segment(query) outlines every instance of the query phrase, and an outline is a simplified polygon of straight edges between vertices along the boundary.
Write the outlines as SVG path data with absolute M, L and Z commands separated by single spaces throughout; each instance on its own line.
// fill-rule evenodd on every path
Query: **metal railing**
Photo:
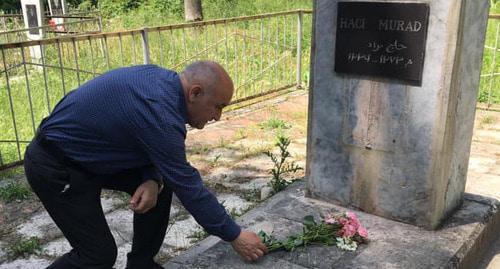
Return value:
M 26 146 L 32 138 L 41 119 L 49 114 L 56 103 L 69 91 L 87 81 L 113 68 L 138 64 L 154 64 L 179 71 L 190 62 L 203 59 L 217 60 L 226 68 L 233 79 L 235 86 L 232 107 L 240 106 L 247 102 L 274 94 L 278 94 L 287 89 L 300 88 L 307 83 L 307 75 L 302 72 L 303 68 L 308 66 L 311 29 L 311 11 L 297 10 L 258 15 L 161 26 L 125 31 L 84 35 L 70 35 L 36 41 L 27 41 L 4 44 L 0 44 L 0 67 L 0 116 L 0 169 L 20 163 Z
M 0 44 L 16 42 L 28 41 L 27 33 L 37 33 L 45 38 L 50 38 L 62 35 L 79 34 L 89 34 L 102 32 L 102 25 L 101 18 L 98 16 L 65 15 L 55 15 L 51 16 L 47 16 L 46 19 L 61 18 L 65 20 L 63 23 L 55 24 L 48 24 L 38 27 L 24 28 L 24 24 L 22 28 L 0 31 Z
M 489 15 L 486 37 L 486 41 L 483 54 L 483 64 L 482 68 L 480 86 L 478 100 L 478 108 L 485 109 L 500 110 L 499 103 L 500 105 L 500 81 L 498 78 L 500 75 L 500 60 L 496 58 L 500 53 L 499 41 L 500 33 L 500 14 Z

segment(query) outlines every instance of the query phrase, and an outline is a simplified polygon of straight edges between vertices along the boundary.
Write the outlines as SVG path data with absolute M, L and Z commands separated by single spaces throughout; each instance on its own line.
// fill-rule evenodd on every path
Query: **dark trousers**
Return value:
M 36 139 L 30 143 L 26 151 L 24 163 L 26 176 L 32 188 L 43 204 L 49 214 L 71 245 L 73 249 L 58 259 L 47 268 L 53 269 L 60 268 L 110 269 L 114 265 L 117 254 L 117 246 L 106 222 L 100 201 L 101 189 L 109 189 L 123 191 L 132 195 L 142 182 L 139 171 L 129 171 L 110 176 L 96 176 L 67 164 L 62 161 L 43 146 Z M 163 242 L 168 224 L 172 195 L 172 191 L 166 188 L 158 196 L 157 205 L 144 214 L 134 214 L 133 225 L 133 239 L 131 252 L 127 254 L 127 268 L 161 268 L 153 261 L 153 257 L 157 254 Z

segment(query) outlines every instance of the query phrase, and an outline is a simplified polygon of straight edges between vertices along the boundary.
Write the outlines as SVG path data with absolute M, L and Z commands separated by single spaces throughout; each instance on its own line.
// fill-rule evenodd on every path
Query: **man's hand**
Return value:
M 242 230 L 239 236 L 235 240 L 231 242 L 233 248 L 241 257 L 247 261 L 254 261 L 268 252 L 267 248 L 261 241 L 258 235 L 250 231 Z
M 152 180 L 147 180 L 138 187 L 135 192 L 130 201 L 130 208 L 136 213 L 141 213 L 139 214 L 145 213 L 152 208 L 156 206 L 158 193 L 158 185 L 156 181 Z

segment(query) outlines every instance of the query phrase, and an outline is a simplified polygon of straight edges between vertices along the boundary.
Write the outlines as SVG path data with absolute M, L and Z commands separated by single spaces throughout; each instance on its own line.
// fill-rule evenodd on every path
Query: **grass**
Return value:
M 260 124 L 260 127 L 264 129 L 273 130 L 279 129 L 283 130 L 284 129 L 288 129 L 292 126 L 285 121 L 281 119 L 273 117 L 271 117 L 271 118 L 264 122 Z
M 9 257 L 12 259 L 17 258 L 15 257 L 23 256 L 31 254 L 38 254 L 42 252 L 43 250 L 39 238 L 35 237 L 31 237 L 29 238 L 22 238 L 19 240 L 15 242 L 11 243 L 11 244 L 8 248 L 7 252 Z
M 32 191 L 30 187 L 27 183 L 13 182 L 9 183 L 2 187 L 0 187 L 0 199 L 5 202 L 8 203 L 15 201 L 18 201 L 26 199 L 32 195 Z
M 25 174 L 24 173 L 24 167 L 20 166 L 15 167 L 4 170 L 1 170 L 0 173 L 0 181 L 8 179 L 12 179 L 14 177 Z
M 187 149 L 188 152 L 192 154 L 203 154 L 207 153 L 210 149 L 210 147 L 208 145 L 204 144 L 197 144 Z
M 190 242 L 192 244 L 196 243 L 208 237 L 210 234 L 204 230 L 201 226 L 198 226 L 195 230 L 191 232 L 191 234 L 186 237 L 191 239 Z
M 496 59 L 494 59 L 495 54 L 494 50 L 495 44 L 500 43 L 500 40 L 497 40 L 497 32 L 500 26 L 500 20 L 496 19 L 488 19 L 488 26 L 486 32 L 485 49 L 483 55 L 483 61 L 481 74 L 484 75 L 495 73 L 500 73 L 500 54 L 497 49 L 496 55 Z M 500 104 L 500 76 L 496 75 L 497 76 L 485 76 L 481 77 L 478 98 L 478 102 L 496 104 Z M 490 14 L 500 14 L 500 2 L 491 3 Z
M 247 128 L 240 128 L 238 129 L 237 130 L 235 135 L 235 139 L 237 140 L 246 139 L 244 138 L 248 137 L 248 133 L 246 129 Z

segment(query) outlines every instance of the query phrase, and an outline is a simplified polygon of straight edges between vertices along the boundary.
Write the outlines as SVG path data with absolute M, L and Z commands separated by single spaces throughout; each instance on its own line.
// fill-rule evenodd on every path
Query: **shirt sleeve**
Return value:
M 163 177 L 165 185 L 175 193 L 184 206 L 193 216 L 200 225 L 209 233 L 217 236 L 226 241 L 232 241 L 239 236 L 241 229 L 232 219 L 227 213 L 223 206 L 219 203 L 213 194 L 207 190 L 202 181 L 199 172 L 187 162 L 185 150 L 184 134 L 181 127 L 167 126 L 160 127 L 159 125 L 146 128 L 142 128 L 137 135 L 138 142 L 159 172 Z
M 141 177 L 142 181 L 152 180 L 156 181 L 160 181 L 162 178 L 160 174 L 159 174 L 154 166 L 145 166 L 141 171 Z

